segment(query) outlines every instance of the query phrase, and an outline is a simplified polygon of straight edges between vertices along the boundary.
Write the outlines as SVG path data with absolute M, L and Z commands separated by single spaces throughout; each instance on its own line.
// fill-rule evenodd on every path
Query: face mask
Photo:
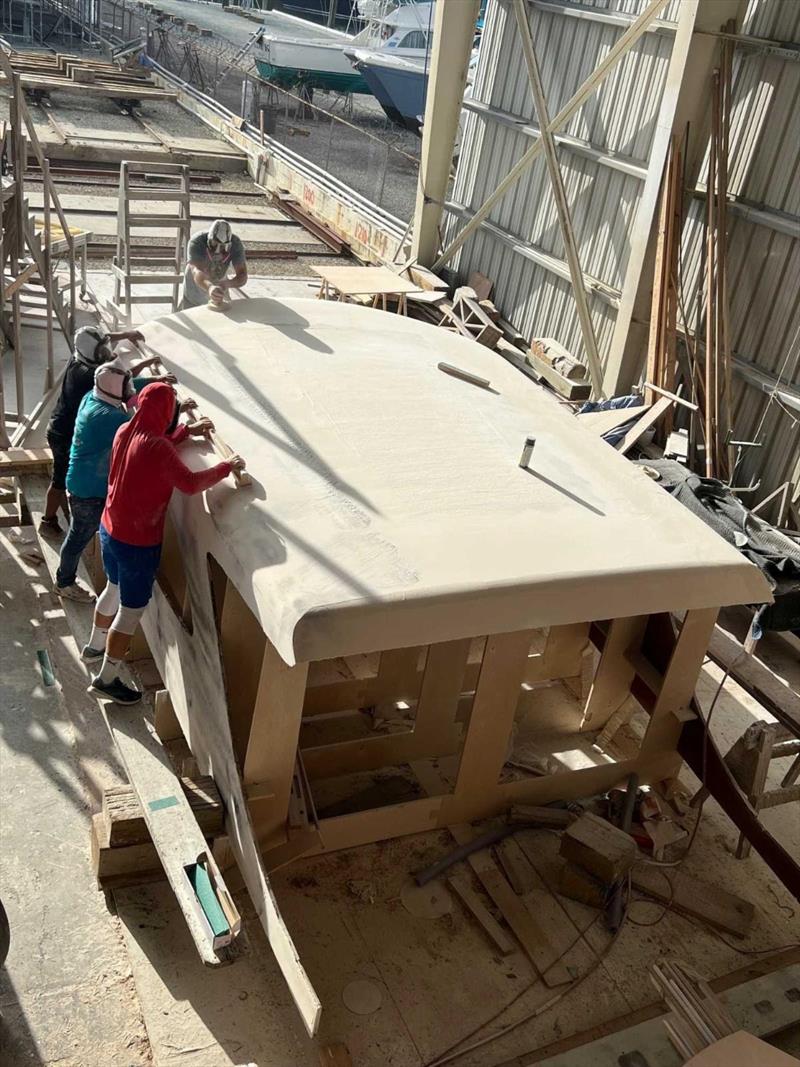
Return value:
M 112 366 L 103 369 L 102 378 L 95 376 L 95 388 L 98 393 L 102 394 L 101 399 L 105 399 L 109 402 L 115 404 L 126 404 L 135 394 L 131 371 Z M 99 383 L 109 374 L 113 374 L 118 376 L 122 379 L 119 392 L 110 392 Z
M 179 402 L 176 399 L 174 413 L 171 421 L 166 431 L 166 435 L 170 435 L 176 430 L 178 423 L 180 412 Z

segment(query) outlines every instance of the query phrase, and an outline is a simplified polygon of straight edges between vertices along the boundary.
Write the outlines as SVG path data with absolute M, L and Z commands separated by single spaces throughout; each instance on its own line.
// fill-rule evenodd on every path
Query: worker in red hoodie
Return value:
M 89 689 L 122 705 L 139 702 L 142 692 L 121 678 L 123 660 L 140 619 L 150 599 L 159 562 L 166 513 L 174 488 L 189 495 L 203 492 L 245 465 L 238 455 L 207 470 L 193 472 L 182 462 L 175 448 L 189 436 L 205 436 L 213 427 L 208 419 L 178 427 L 179 405 L 174 389 L 168 383 L 157 383 L 143 387 L 135 416 L 117 431 L 112 449 L 107 496 L 100 527 L 100 537 L 107 584 L 97 601 L 92 634 L 81 656 L 88 661 L 103 657 L 101 671 L 93 678 Z

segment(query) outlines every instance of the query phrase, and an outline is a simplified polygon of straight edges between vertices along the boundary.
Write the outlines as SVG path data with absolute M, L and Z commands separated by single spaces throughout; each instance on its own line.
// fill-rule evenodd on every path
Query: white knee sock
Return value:
M 108 632 L 108 627 L 101 626 L 95 621 L 92 628 L 91 634 L 88 641 L 88 646 L 93 649 L 98 650 L 104 650 L 106 646 L 106 640 Z

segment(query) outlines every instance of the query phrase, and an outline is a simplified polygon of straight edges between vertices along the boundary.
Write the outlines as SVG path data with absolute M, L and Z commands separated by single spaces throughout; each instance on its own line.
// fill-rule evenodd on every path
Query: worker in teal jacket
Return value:
M 62 597 L 83 602 L 93 601 L 94 596 L 76 577 L 80 557 L 98 530 L 106 498 L 111 451 L 116 431 L 133 415 L 136 393 L 145 386 L 155 381 L 175 381 L 172 375 L 134 378 L 119 357 L 97 367 L 93 388 L 81 401 L 76 418 L 70 451 L 66 482 L 70 505 L 70 526 L 60 552 L 60 562 L 56 577 L 56 592 Z M 195 405 L 193 401 L 185 401 L 184 410 Z

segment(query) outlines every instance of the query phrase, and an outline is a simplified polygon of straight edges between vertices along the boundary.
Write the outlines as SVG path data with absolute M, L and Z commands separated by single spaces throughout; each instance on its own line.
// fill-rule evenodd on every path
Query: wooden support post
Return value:
M 528 657 L 533 631 L 525 630 L 508 634 L 490 635 L 487 641 L 458 772 L 451 811 L 448 804 L 448 817 L 456 821 L 472 817 L 465 810 L 479 798 L 483 789 L 495 791 L 505 759 Z M 465 816 L 457 814 L 464 807 Z
M 3 378 L 3 356 L 6 347 L 5 338 L 5 306 L 6 298 L 4 282 L 5 266 L 5 252 L 4 229 L 0 224 L 0 448 L 5 449 L 9 444 L 9 437 L 7 432 L 5 414 L 5 394 Z M 0 141 L 0 148 L 4 147 Z
M 57 277 L 53 277 L 52 262 L 52 243 L 49 160 L 45 158 L 42 163 L 43 185 L 43 255 L 45 275 L 41 280 L 45 292 L 46 328 L 46 372 L 44 393 L 52 389 L 54 382 L 53 321 L 54 309 L 54 300 L 60 300 Z
M 417 669 L 421 646 L 410 647 L 384 651 L 381 653 L 375 690 L 375 705 L 378 709 L 387 711 L 390 715 L 394 715 L 394 704 L 398 701 L 412 702 L 417 698 L 419 691 L 419 677 Z
M 257 838 L 264 844 L 284 838 L 296 758 L 308 667 L 307 662 L 290 667 L 285 664 L 271 643 L 266 642 L 243 767 L 242 779 L 244 784 L 262 783 L 269 786 L 271 795 L 251 811 Z
M 413 729 L 405 733 L 381 735 L 304 749 L 302 758 L 310 778 L 315 779 L 403 764 L 413 759 L 449 755 L 457 750 L 461 734 L 455 722 L 471 640 L 465 639 L 432 645 L 428 652 Z M 416 671 L 419 648 L 397 651 L 414 654 L 400 657 L 391 652 L 392 659 L 383 677 L 388 688 L 385 692 L 408 692 L 404 685 L 419 688 L 419 676 Z
M 588 643 L 589 626 L 588 622 L 550 627 L 546 638 L 543 653 L 529 657 L 524 679 L 529 684 L 574 676 L 580 673 L 583 653 Z
M 643 756 L 652 755 L 660 751 L 676 750 L 682 727 L 681 712 L 689 706 L 692 700 L 698 676 L 718 615 L 718 608 L 706 608 L 688 611 L 683 619 L 675 646 L 664 674 L 641 750 Z
M 455 721 L 471 643 L 470 638 L 431 645 L 429 649 L 417 708 L 414 734 L 419 739 L 420 755 L 444 754 L 445 750 L 451 749 L 457 727 Z
M 634 669 L 626 657 L 627 653 L 640 647 L 647 623 L 647 616 L 632 616 L 612 620 L 594 679 L 584 708 L 581 730 L 588 731 L 603 728 L 614 713 L 618 711 L 630 694 L 630 684 L 634 674 Z
M 174 710 L 171 699 L 166 689 L 156 691 L 154 698 L 154 722 L 155 730 L 162 743 L 183 738 L 183 732 Z

